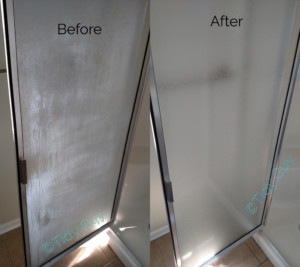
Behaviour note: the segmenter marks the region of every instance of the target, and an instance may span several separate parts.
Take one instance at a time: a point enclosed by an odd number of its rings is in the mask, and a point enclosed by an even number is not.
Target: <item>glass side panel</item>
[[[149,186],[150,179],[149,162],[150,151],[149,144],[150,133],[149,110],[149,100],[150,96],[149,75],[147,75],[144,94],[139,115],[138,117],[128,164],[119,206],[115,223],[111,227],[126,246],[137,258],[142,265],[146,267],[150,265],[150,245],[148,241],[150,232],[149,229],[150,195]]]
[[[277,190],[273,193],[271,208],[268,216],[267,223],[263,230],[268,238],[290,266],[299,266],[300,260],[299,248],[300,244],[300,196],[299,192],[300,186],[300,126],[299,120],[300,108],[300,84],[298,79],[297,87],[296,85],[289,116],[280,159],[279,166],[283,167],[284,169],[282,173],[278,173],[276,181]]]

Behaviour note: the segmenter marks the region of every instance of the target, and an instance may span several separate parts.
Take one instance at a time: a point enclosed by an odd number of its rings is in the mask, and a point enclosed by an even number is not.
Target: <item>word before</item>
[[[67,28],[67,25],[63,23],[59,23],[58,26],[58,34],[60,35],[69,34],[71,35],[76,34],[76,35],[80,34],[84,35],[89,34],[89,35],[94,34],[98,35],[101,34],[102,30],[103,29],[99,26],[80,26],[81,23],[77,23],[77,25],[75,26],[68,26]]]
[[[214,16],[212,21],[210,25],[212,28],[212,26],[225,27],[223,26],[230,27],[240,27],[241,25],[241,20],[242,22],[243,18],[237,18],[239,19],[233,18],[229,19],[226,15],[222,15],[218,20],[217,16]]]
[[[73,229],[69,229],[69,227],[65,233],[55,235],[54,237],[50,239],[52,241],[45,242],[43,245],[43,251],[48,254],[53,252],[55,248],[59,248],[60,247],[64,244],[71,241],[76,238],[77,241],[79,238],[79,231],[78,231],[81,227],[81,229],[85,230],[89,229],[94,225],[102,223],[100,222],[104,223],[104,218],[103,213],[101,210],[101,215],[98,213],[94,216],[91,218],[82,218],[80,221],[80,228],[78,228],[77,226]]]
[[[263,204],[265,199],[266,199],[267,194],[268,196],[274,187],[275,192],[277,189],[276,185],[275,187],[274,179],[272,180],[271,180],[270,184],[263,184],[262,187],[261,192],[257,191],[251,199],[251,202],[248,203],[246,207],[247,212],[252,215],[253,214],[257,212],[257,203]],[[282,164],[285,164],[286,168],[285,168],[280,165],[279,168],[275,168],[271,171],[275,179],[277,179],[283,177],[284,173],[288,170],[289,166],[290,166],[288,162],[292,163],[293,166],[295,166],[295,163],[288,153],[288,155],[289,159],[285,159]]]

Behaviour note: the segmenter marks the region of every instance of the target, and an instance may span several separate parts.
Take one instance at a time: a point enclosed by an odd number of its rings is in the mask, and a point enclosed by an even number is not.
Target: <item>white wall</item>
[[[4,230],[4,225],[19,218],[19,205],[17,183],[16,158],[15,155],[15,147],[13,139],[9,100],[6,73],[0,73],[0,235]],[[0,48],[0,69],[5,69],[5,58],[2,29],[2,18],[1,21]]]

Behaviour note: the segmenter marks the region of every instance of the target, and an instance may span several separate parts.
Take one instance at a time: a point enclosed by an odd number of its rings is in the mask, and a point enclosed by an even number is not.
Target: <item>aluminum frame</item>
[[[1,0],[1,6],[3,23],[5,48],[9,94],[13,130],[13,135],[15,140],[16,158],[16,163],[18,178],[18,182],[20,209],[20,215],[21,219],[26,266],[31,266],[28,228],[26,194],[26,185],[20,183],[21,171],[20,159],[24,159],[21,112],[20,105],[20,100],[18,74],[15,35],[14,15],[13,0]],[[125,144],[122,159],[115,195],[111,214],[110,221],[77,242],[57,255],[47,262],[40,266],[50,266],[104,230],[110,227],[114,222],[116,218],[119,205],[126,172],[130,153],[137,122],[137,120],[141,107],[142,100],[145,90],[146,80],[149,64],[150,51],[149,46],[150,33],[149,24],[145,23],[145,30],[146,46],[144,49],[144,55],[133,107],[130,120]]]
[[[150,81],[150,97],[151,119],[154,136],[154,140],[156,147],[158,158],[159,164],[164,195],[170,230],[172,238],[174,253],[175,258],[174,259],[176,266],[180,267],[181,263],[179,251],[179,245],[177,235],[176,224],[174,210],[173,199],[168,198],[168,191],[173,189],[169,186],[171,181],[169,175],[167,156],[164,138],[163,129],[160,113],[158,98],[156,89],[156,85],[154,72],[153,67],[152,58],[151,56],[150,63],[151,72]]]
[[[176,266],[181,267],[181,260],[179,252],[179,246],[176,228],[176,222],[173,202],[168,201],[166,184],[171,182],[169,175],[167,156],[163,132],[162,120],[161,119],[159,104],[155,80],[154,70],[151,79],[150,98],[151,96],[151,116],[154,134],[158,157],[165,200],[167,210],[167,214],[171,232]],[[281,118],[275,148],[270,174],[269,183],[272,179],[272,170],[279,166],[280,155],[285,132],[289,113],[296,84],[299,76],[300,66],[300,32],[299,30],[295,49],[291,71]],[[243,242],[259,231],[265,226],[271,203],[273,192],[273,187],[265,202],[261,222],[258,226],[235,241],[231,243],[211,258],[202,264],[201,266],[205,266],[215,260]],[[152,57],[149,63],[153,71]]]
[[[116,218],[121,196],[121,194],[124,182],[130,154],[131,147],[133,142],[134,133],[136,128],[137,122],[141,107],[141,104],[145,90],[146,83],[146,79],[148,74],[150,62],[150,51],[149,47],[150,37],[150,33],[148,36],[147,45],[143,63],[142,70],[139,83],[138,90],[131,119],[125,147],[121,166],[119,178],[115,197],[112,212],[111,219],[113,222]]]
[[[300,60],[300,49],[299,45],[300,39],[300,31],[299,29],[295,53],[290,78],[283,111],[279,129],[278,134],[274,155],[272,167],[270,177],[268,181],[271,182],[272,178],[272,170],[278,167],[280,163],[280,156],[285,132],[289,114],[291,106],[292,100],[296,85],[299,76]],[[269,212],[272,199],[273,191],[273,187],[271,192],[268,196],[265,203],[261,224],[266,226],[267,216]]]

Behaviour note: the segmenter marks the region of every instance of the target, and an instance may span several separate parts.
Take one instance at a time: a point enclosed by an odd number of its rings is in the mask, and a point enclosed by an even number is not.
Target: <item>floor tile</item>
[[[165,263],[160,251],[159,247],[153,242],[151,242],[150,247],[150,266],[153,267],[162,267],[166,266],[166,263]]]
[[[14,265],[17,266],[24,264],[25,264],[24,248],[23,241],[22,231],[20,227],[18,228],[13,230],[5,234],[5,238],[4,239],[6,243],[10,256]]]
[[[99,248],[109,260],[110,260],[118,257],[116,255],[110,247],[109,245],[103,246],[98,245],[100,246],[98,246]]]
[[[215,261],[214,263],[216,267],[226,266],[243,267],[256,267],[260,264],[259,262],[253,253],[250,249],[245,242],[235,248],[228,253],[224,255],[220,258]]]
[[[64,267],[63,262],[62,264],[62,260],[61,260],[57,262],[50,266],[53,267]]]
[[[171,234],[169,233],[165,235],[164,235],[161,237],[153,241],[155,243],[161,247],[165,247],[169,249],[171,248],[172,250],[172,241]]]
[[[174,256],[172,241],[172,239],[170,233],[169,233],[153,241],[155,245],[157,245],[159,248],[162,256],[165,262],[167,267],[175,267]]]
[[[252,238],[241,244],[229,252],[207,266],[211,267],[258,267],[256,266],[265,267],[274,267],[267,257],[255,241]],[[165,267],[174,266],[172,242],[170,233],[151,242],[151,267]]]
[[[274,267],[274,265],[268,260],[266,261],[262,264],[259,266],[264,267]]]
[[[111,266],[116,267],[125,267],[125,265],[118,259],[114,259],[114,260],[110,262]]]
[[[4,240],[0,240],[0,267],[13,267],[13,262],[11,260],[8,250],[6,246],[6,244]]]
[[[92,267],[96,267],[103,266],[109,262],[109,261],[103,253],[103,252],[98,249],[98,248],[91,245],[92,246],[86,247],[80,247],[75,250],[66,256],[62,259],[62,262],[64,266],[73,267],[71,266],[81,267],[85,267],[87,266]]]
[[[66,256],[61,260],[50,267],[70,267],[74,266],[79,267],[98,267],[102,266],[109,267],[125,267],[113,251],[109,246],[94,246],[92,245],[88,247],[81,247],[72,252]],[[0,267],[25,267],[25,262],[23,242],[22,231],[20,227],[11,231],[0,236]]]
[[[9,253],[12,260],[15,266],[18,266],[25,263],[25,258],[24,253],[23,244],[13,247],[10,246],[9,249]]]
[[[264,263],[262,262],[266,261],[267,257],[262,250],[257,244],[253,238],[251,238],[246,241],[246,242],[249,247],[251,250],[255,255],[260,263]]]
[[[106,267],[113,267],[113,266],[110,262],[105,265],[103,266]]]

